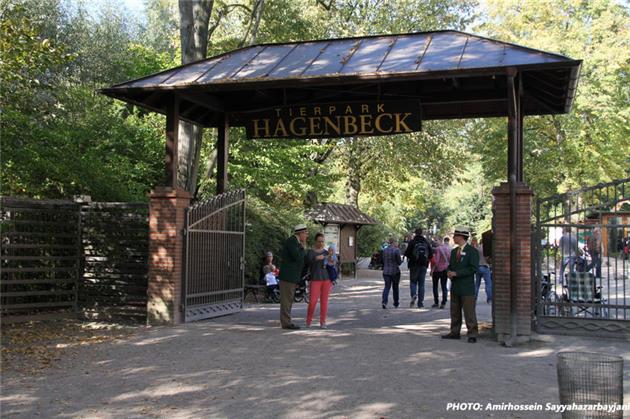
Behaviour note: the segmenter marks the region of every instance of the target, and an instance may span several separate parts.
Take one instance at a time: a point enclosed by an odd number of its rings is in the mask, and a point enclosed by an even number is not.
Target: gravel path
[[[630,402],[630,345],[625,341],[554,336],[545,336],[530,344],[514,348],[502,348],[484,332],[477,344],[440,340],[439,335],[448,332],[448,309],[409,309],[408,283],[404,275],[401,287],[401,308],[384,310],[380,306],[381,281],[379,272],[361,270],[359,280],[344,280],[335,288],[330,305],[328,330],[315,329],[288,331],[279,328],[279,305],[250,303],[240,314],[174,327],[140,328],[128,337],[78,350],[73,357],[64,358],[41,375],[25,376],[6,371],[2,379],[2,417],[30,418],[37,417],[133,418],[140,417],[181,418],[322,418],[339,417],[362,418],[519,417],[555,417],[548,412],[454,412],[446,410],[448,402],[515,403],[557,403],[556,354],[562,350],[598,351],[621,355],[625,360],[625,401]],[[293,311],[296,324],[304,325],[305,304],[297,303]],[[480,321],[490,321],[490,306],[482,302],[477,310]],[[425,306],[431,304],[431,292],[427,286]]]

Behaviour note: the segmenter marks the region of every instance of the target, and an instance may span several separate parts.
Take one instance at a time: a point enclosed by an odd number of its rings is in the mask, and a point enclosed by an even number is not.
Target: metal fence
[[[101,319],[122,318],[143,321],[146,317],[146,297],[148,266],[148,204],[96,203],[81,204],[70,201],[48,200],[2,197],[0,219],[0,310],[3,322],[43,319],[78,315]]]
[[[246,197],[244,189],[222,194],[194,205],[188,209],[186,219],[186,240],[185,277],[183,295],[185,322],[225,315],[240,311],[242,307],[244,280],[245,218]]]
[[[534,312],[538,331],[545,332],[584,334],[630,338],[630,262],[624,250],[630,231],[630,178],[536,200],[536,223],[533,238],[534,288],[535,301]]]

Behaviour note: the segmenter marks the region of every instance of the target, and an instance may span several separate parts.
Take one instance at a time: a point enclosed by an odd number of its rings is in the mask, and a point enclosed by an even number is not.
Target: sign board
[[[339,253],[339,249],[340,231],[339,225],[335,224],[327,224],[324,228],[324,236],[326,243],[327,248],[334,244],[337,253]]]
[[[358,136],[370,136],[389,135],[409,133],[421,130],[420,102],[416,100],[384,101],[294,105],[274,108],[268,110],[238,115],[245,120],[247,138],[328,138]]]

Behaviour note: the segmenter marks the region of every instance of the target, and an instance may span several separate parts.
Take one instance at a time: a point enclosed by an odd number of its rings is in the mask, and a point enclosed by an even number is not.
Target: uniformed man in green
[[[468,343],[475,343],[478,335],[478,326],[476,316],[476,304],[474,278],[479,265],[479,255],[477,250],[467,243],[470,233],[468,229],[464,227],[457,227],[453,234],[453,238],[458,247],[452,250],[449,265],[447,269],[447,275],[451,280],[451,307],[450,311],[451,319],[451,328],[449,334],[441,336],[444,339],[460,339],[460,334],[462,323],[462,308],[463,310],[468,333]]]
[[[308,237],[307,225],[300,224],[294,227],[294,235],[288,238],[285,242],[281,251],[280,273],[278,278],[280,282],[280,318],[282,329],[298,329],[300,327],[291,322],[291,312],[296,286],[299,283],[304,265],[306,241]]]

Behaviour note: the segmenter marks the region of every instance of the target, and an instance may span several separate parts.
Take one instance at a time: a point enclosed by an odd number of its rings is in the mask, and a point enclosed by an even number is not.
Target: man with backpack
[[[410,292],[411,298],[410,307],[412,308],[417,303],[418,309],[423,307],[425,287],[425,278],[427,269],[429,262],[433,255],[433,250],[430,244],[422,234],[422,228],[417,228],[415,232],[415,236],[409,244],[405,252],[405,257],[407,257],[410,274]]]

